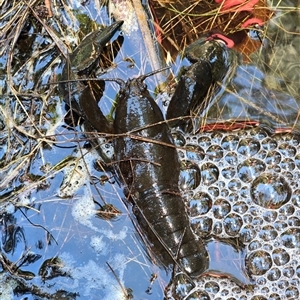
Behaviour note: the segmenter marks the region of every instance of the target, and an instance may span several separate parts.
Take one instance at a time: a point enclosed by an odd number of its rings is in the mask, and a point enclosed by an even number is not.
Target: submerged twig
[[[144,40],[145,48],[146,49],[152,70],[157,70],[162,68],[163,67],[161,58],[160,60],[159,58],[158,52],[155,48],[155,44],[158,44],[153,40],[153,35],[150,31],[148,23],[148,19],[145,12],[140,0],[132,0],[132,2],[136,15],[140,30],[141,30],[142,36]],[[161,80],[161,82],[163,81],[165,80]]]

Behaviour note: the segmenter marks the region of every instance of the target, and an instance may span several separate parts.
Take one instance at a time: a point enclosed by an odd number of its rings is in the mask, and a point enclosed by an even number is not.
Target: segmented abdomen
[[[151,248],[163,265],[167,267],[177,262],[181,268],[192,276],[198,276],[206,270],[208,263],[208,256],[203,243],[193,234],[178,185],[179,175],[180,170],[178,157],[171,134],[166,123],[162,123],[163,117],[159,108],[146,89],[142,89],[141,79],[129,80],[119,94],[114,126],[116,133],[122,133],[133,132],[125,137],[116,138],[115,143],[116,159],[119,163],[120,173],[128,188],[128,192],[134,203],[134,211],[140,227],[146,238],[150,242]]]

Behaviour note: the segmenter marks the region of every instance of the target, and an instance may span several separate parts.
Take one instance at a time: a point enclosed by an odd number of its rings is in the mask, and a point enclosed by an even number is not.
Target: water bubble
[[[259,237],[263,240],[265,241],[269,241],[274,240],[277,236],[278,234],[276,230],[270,225],[266,225],[268,226],[264,226],[259,233]]]
[[[266,283],[266,278],[264,277],[259,277],[258,279],[257,277],[256,283],[261,286],[264,286]]]
[[[208,281],[205,285],[205,289],[207,292],[215,294],[219,292],[220,288],[217,282],[213,281]]]
[[[300,280],[296,278],[292,278],[291,280],[290,278],[290,283],[291,285],[299,287],[300,285]]]
[[[262,173],[266,168],[265,164],[260,160],[252,158],[251,158],[244,161],[239,165],[238,166],[238,176],[242,181],[247,183],[250,182]]]
[[[179,150],[177,151],[179,159],[182,160],[185,158],[185,153],[183,151]]]
[[[260,217],[254,217],[252,221],[252,223],[253,225],[258,227],[258,226],[263,224],[263,219]]]
[[[247,212],[248,208],[248,207],[246,203],[242,201],[238,201],[240,202],[237,202],[234,204],[232,209],[234,209],[232,210],[240,214],[245,214]]]
[[[202,217],[200,218],[195,218],[191,220],[191,227],[195,234],[201,237],[206,236],[210,234],[212,230],[212,226],[213,222],[211,218],[207,217]]]
[[[232,289],[232,293],[236,295],[241,293],[241,288],[237,286],[233,288]]]
[[[292,278],[294,276],[295,272],[293,268],[291,267],[287,267],[283,269],[282,273],[285,277],[290,278]]]
[[[262,249],[266,250],[267,252],[271,252],[273,250],[273,246],[269,244],[263,244]]]
[[[300,246],[300,228],[288,228],[281,236],[281,240],[284,246],[288,248],[299,248]]]
[[[257,158],[261,160],[265,160],[265,159],[267,155],[267,151],[265,150],[261,150],[257,153],[256,157],[257,155]]]
[[[281,297],[277,294],[274,293],[269,296],[269,300],[281,300]]]
[[[181,189],[185,191],[186,190],[192,190],[198,187],[200,183],[200,178],[201,178],[199,166],[189,161],[182,161],[181,164],[181,169],[179,183]]]
[[[221,296],[223,297],[228,296],[229,292],[229,290],[225,289],[224,288],[221,292]]]
[[[300,219],[297,217],[293,217],[293,216],[289,218],[288,221],[288,225],[292,227],[300,227]]]
[[[295,210],[294,206],[290,204],[288,204],[280,208],[279,213],[284,216],[289,216],[294,214]]]
[[[285,297],[286,295],[287,299],[293,299],[291,300],[298,299],[299,299],[299,292],[297,288],[298,287],[288,287],[285,292]]]
[[[269,300],[265,297],[260,295],[257,295],[253,297],[252,296],[251,300]]]
[[[289,226],[284,222],[279,220],[273,223],[276,230],[278,231],[282,231]]]
[[[223,139],[223,133],[221,132],[214,131],[216,132],[212,132],[211,137],[213,142],[219,144],[220,144],[222,139]]]
[[[296,165],[299,170],[300,168],[300,154],[298,154],[296,155],[294,160]]]
[[[188,160],[193,161],[200,161],[204,159],[204,152],[203,148],[200,147],[195,145],[186,145],[185,150],[186,148],[186,156]]]
[[[229,190],[234,191],[239,191],[241,187],[241,182],[237,179],[232,179],[228,184],[228,186]]]
[[[210,300],[210,298],[208,294],[204,291],[195,291],[187,297],[184,299],[189,300]]]
[[[232,165],[230,166],[236,165],[237,161],[238,161],[237,154],[233,152],[229,152],[229,154],[228,152],[224,158],[225,161],[230,165]]]
[[[183,274],[178,274],[174,277],[173,281],[171,294],[172,292],[173,296],[175,294],[182,299],[190,293],[193,287],[193,286],[189,279]]]
[[[235,167],[229,167],[222,169],[222,172],[221,173],[224,178],[229,179],[234,177],[236,172],[236,171]]]
[[[260,216],[260,209],[259,211],[258,207],[254,206],[252,206],[249,208],[249,212],[250,212],[252,216]]]
[[[221,234],[223,230],[223,226],[221,222],[215,222],[213,228],[213,232],[215,235],[219,235]]]
[[[252,241],[255,237],[257,233],[256,232],[255,228],[251,225],[247,225],[243,227],[240,232],[240,236],[239,237],[242,243],[248,243]]]
[[[239,198],[239,194],[237,193],[231,193],[230,195],[229,193],[228,200],[232,203],[236,203],[237,202]]]
[[[272,256],[274,263],[278,266],[282,266],[286,264],[290,261],[290,256],[286,250],[282,249],[275,249],[272,254]]]
[[[255,203],[265,208],[270,208],[275,209],[280,207],[289,201],[291,196],[291,190],[288,184],[283,177],[279,177],[268,173],[261,175],[253,181],[251,188],[251,196],[254,202]]]
[[[269,253],[264,251],[257,251],[252,253],[251,253],[248,258],[247,266],[249,271],[254,275],[262,275],[266,273],[272,266],[272,261],[271,257]]]
[[[252,130],[251,131],[251,135],[252,135],[258,139],[258,140],[262,140],[268,136],[269,135],[264,129],[257,127],[259,128],[256,128]]]
[[[193,141],[193,136],[187,135],[186,134],[185,139],[186,143],[191,143],[192,139]]]
[[[248,245],[248,249],[251,251],[256,250],[261,248],[262,246],[260,242],[256,240],[254,240]]]
[[[231,206],[229,202],[227,200],[223,199],[217,199],[214,204],[212,210],[215,218],[217,219],[221,219],[227,215],[230,211],[231,210]]]
[[[261,288],[261,293],[266,294],[268,294],[270,291],[268,287],[265,286]]]
[[[201,147],[206,148],[210,146],[211,145],[211,141],[210,137],[207,136],[203,136],[198,139],[198,143]]]
[[[174,145],[178,147],[182,147],[184,146],[186,142],[185,138],[181,133],[177,132],[173,133],[172,134],[174,142]]]
[[[295,147],[292,146],[287,143],[281,143],[278,148],[281,154],[287,157],[293,157],[295,156],[297,152],[295,148]]]
[[[225,181],[221,180],[220,179],[217,183],[217,185],[218,185],[220,189],[222,189],[226,188],[226,184]]]
[[[214,187],[209,187],[208,190],[209,194],[213,197],[218,197],[220,194],[219,188],[217,187],[216,187],[212,186]]]
[[[226,189],[222,189],[221,192],[221,197],[227,198],[229,195],[229,191],[225,188]]]
[[[268,137],[264,139],[261,143],[262,148],[266,150],[271,151],[276,149],[278,144],[277,144],[276,140],[273,139],[269,137]]]
[[[255,155],[260,149],[260,143],[257,141],[251,138],[246,138],[248,139],[242,139],[239,144],[237,150],[237,152],[245,156],[249,156],[248,157]]]
[[[239,140],[237,136],[235,135],[229,135],[224,137],[221,143],[221,146],[224,150],[231,151],[235,150],[238,144]]]
[[[199,192],[201,193],[197,193],[189,202],[189,213],[191,217],[197,217],[197,216],[205,214],[211,209],[212,205],[212,201],[211,197],[207,194],[203,192]]]
[[[298,189],[294,191],[292,197],[292,202],[296,207],[300,208],[300,189]]]
[[[274,165],[276,166],[268,166],[268,167],[269,170],[273,170],[274,172],[279,173],[281,172],[281,169],[279,165]]]
[[[220,160],[223,156],[223,149],[219,146],[217,145],[213,145],[211,146],[207,149],[206,153],[210,160],[217,162],[220,161]]]
[[[295,169],[295,164],[293,160],[289,158],[284,158],[280,164],[280,166],[283,170],[287,170],[291,171]]]
[[[244,216],[243,214],[243,221],[247,224],[251,224],[253,220],[253,216],[249,214],[245,214]]]
[[[281,272],[279,268],[273,267],[275,268],[270,269],[270,270],[267,275],[268,280],[273,281],[277,281],[281,276]]]
[[[247,198],[247,200],[250,196],[249,188],[247,187],[242,187],[240,191],[240,196],[244,198]]]
[[[297,266],[299,262],[298,262],[297,258],[293,258],[295,259],[291,260],[290,265],[291,265],[295,267]],[[299,253],[299,249],[297,249],[296,253],[298,256]]]
[[[236,236],[239,232],[243,224],[242,218],[237,214],[233,213],[232,213],[228,215],[227,215],[223,222],[225,232],[230,236]]]
[[[277,215],[278,215],[277,211],[264,211],[263,215],[263,219],[267,222],[273,223],[271,222],[273,222],[277,219]]]
[[[294,178],[294,174],[290,172],[286,172],[282,171],[282,173],[286,179],[290,180],[291,182]]]
[[[300,278],[300,265],[298,265],[296,269],[296,273],[299,278]]]
[[[265,160],[265,163],[269,165],[274,166],[279,164],[281,160],[281,156],[279,152],[275,151],[270,151],[267,156]]]
[[[201,166],[201,176],[203,184],[208,185],[210,185],[214,183],[218,180],[219,176],[219,169],[214,164],[210,163],[206,163]]]
[[[289,285],[288,281],[284,280],[279,280],[277,284],[279,289],[284,289],[289,286]]]

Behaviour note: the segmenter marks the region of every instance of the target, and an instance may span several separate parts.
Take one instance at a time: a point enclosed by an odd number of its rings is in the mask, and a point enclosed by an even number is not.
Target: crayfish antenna
[[[169,65],[168,67],[166,67],[153,71],[139,77],[138,80],[139,82],[143,82],[146,78],[156,74],[162,72],[171,68]]]
[[[119,78],[106,78],[102,79],[104,81],[108,81],[115,82],[120,85],[120,89],[121,89],[125,88],[126,82],[123,80]]]

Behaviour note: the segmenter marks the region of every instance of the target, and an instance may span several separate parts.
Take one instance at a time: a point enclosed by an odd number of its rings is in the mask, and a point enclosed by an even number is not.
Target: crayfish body
[[[114,129],[115,133],[120,134],[131,133],[126,136],[116,138],[114,142],[115,158],[118,163],[121,175],[126,183],[129,194],[134,204],[134,211],[140,227],[145,234],[152,247],[153,251],[164,266],[171,265],[178,262],[180,268],[193,277],[201,274],[208,268],[208,254],[202,241],[196,237],[192,231],[185,207],[178,185],[180,166],[177,152],[168,126],[164,121],[163,114],[143,83],[144,79],[151,74],[128,80],[121,89],[117,98],[118,103],[115,114]]]

